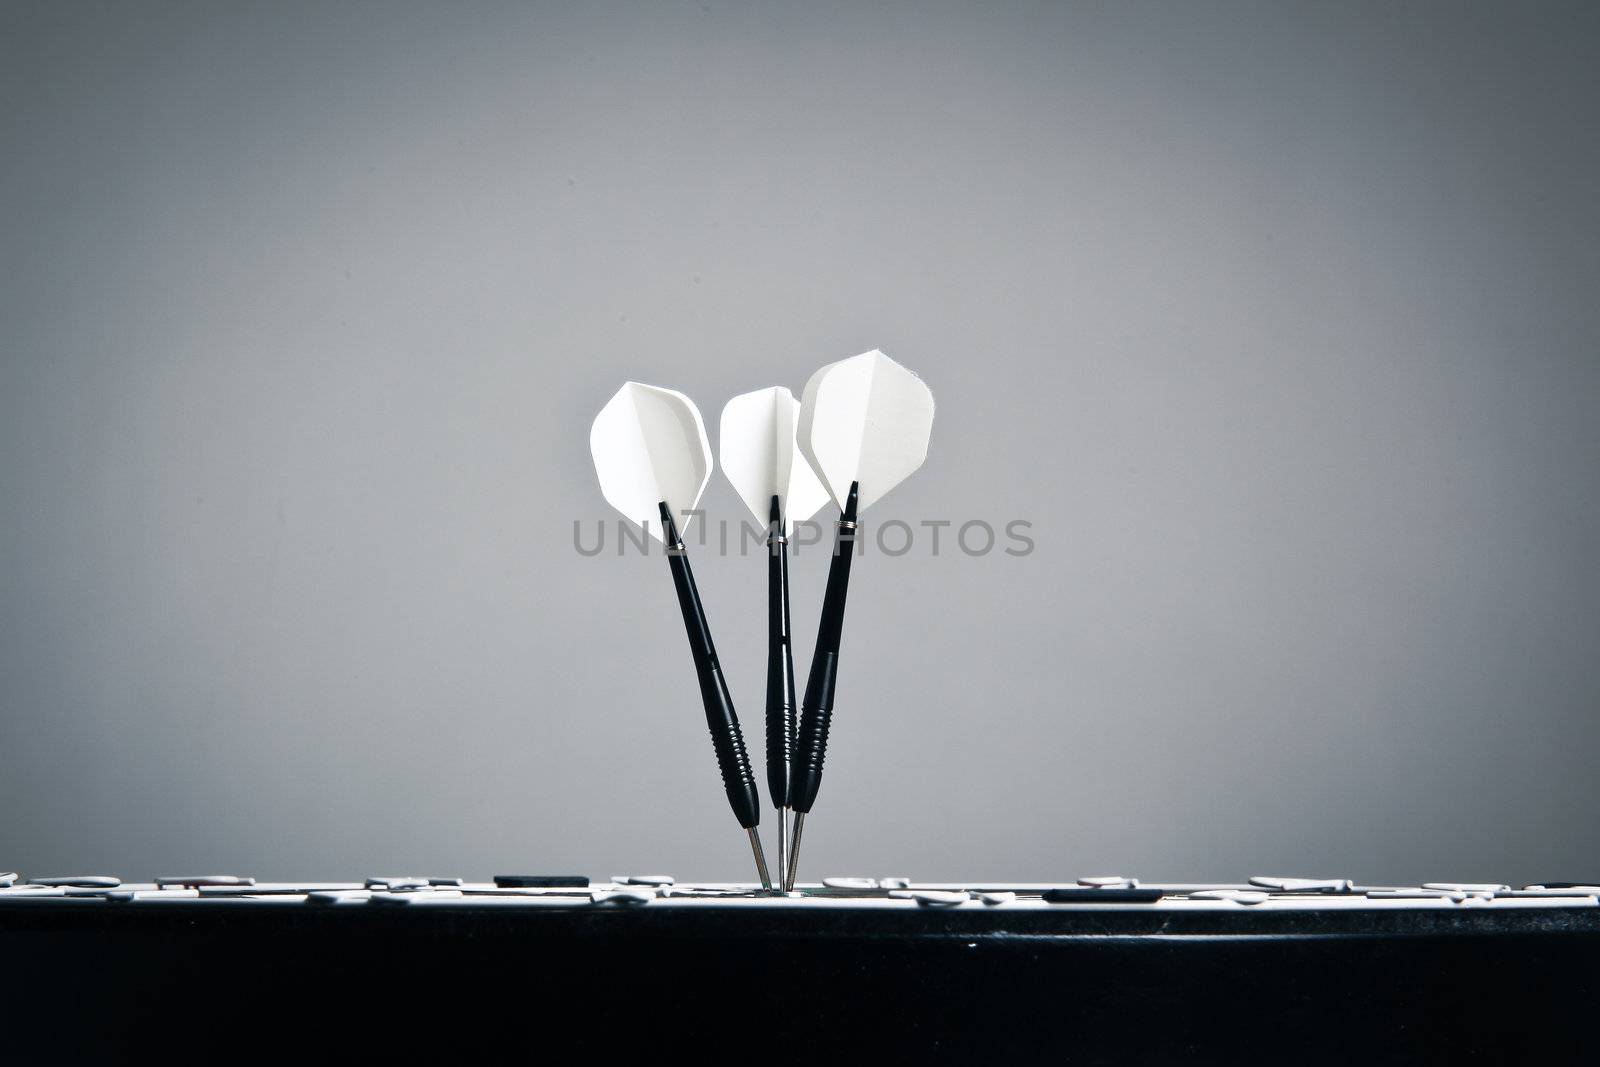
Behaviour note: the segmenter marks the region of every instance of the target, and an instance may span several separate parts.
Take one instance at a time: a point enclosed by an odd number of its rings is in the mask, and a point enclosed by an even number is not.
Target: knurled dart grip
[[[814,659],[808,684],[806,702],[801,714],[799,737],[794,755],[791,799],[794,809],[800,812],[809,812],[819,789],[831,722],[835,668],[838,659],[835,653],[827,653]],[[812,707],[814,693],[819,703]]]
[[[701,680],[702,695],[706,710],[707,722],[726,795],[741,827],[748,829],[759,824],[759,793],[750,765],[744,740],[725,681],[719,669],[712,668]]]

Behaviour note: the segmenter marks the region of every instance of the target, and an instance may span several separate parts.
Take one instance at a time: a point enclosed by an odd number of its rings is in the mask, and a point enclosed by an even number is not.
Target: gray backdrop
[[[803,380],[820,363],[879,346],[923,375],[940,403],[928,464],[866,519],[1032,521],[1032,555],[868,554],[855,568],[831,761],[808,836],[806,873],[1053,879],[1098,872],[1194,880],[1279,872],[1397,880],[1595,877],[1600,545],[1600,205],[1600,11],[1594,4],[728,4],[3,4],[0,44],[0,870],[326,877],[400,872],[659,871],[703,879],[749,877],[749,856],[719,788],[667,569],[659,557],[577,554],[572,525],[607,518],[586,449],[590,418],[627,377],[686,390],[714,422],[734,392]],[[759,747],[765,586],[762,561],[711,549],[693,559],[752,746]],[[827,553],[813,548],[793,568],[801,673],[809,656]],[[713,520],[741,513],[719,474],[705,497]]]

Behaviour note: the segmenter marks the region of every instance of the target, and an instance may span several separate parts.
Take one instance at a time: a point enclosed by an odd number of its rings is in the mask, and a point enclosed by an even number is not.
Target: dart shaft
[[[790,798],[795,812],[809,812],[819,789],[833,707],[843,620],[855,540],[858,486],[853,482],[837,527],[834,554],[831,561],[814,655],[802,704],[797,743],[792,765]]]
[[[759,824],[759,797],[735,709],[719,664],[709,628],[689,563],[667,503],[662,501],[659,506],[668,559],[695,665],[707,722],[727,798],[741,826],[749,830]]]

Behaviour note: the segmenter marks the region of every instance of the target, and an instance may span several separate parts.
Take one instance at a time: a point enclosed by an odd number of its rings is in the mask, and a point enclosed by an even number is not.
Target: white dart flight
[[[921,466],[927,455],[935,404],[930,390],[913,372],[876,350],[826,365],[814,373],[804,388],[797,431],[797,444],[827,488],[835,503],[843,509],[852,484],[859,483],[857,509],[869,507]]]
[[[721,414],[719,446],[722,469],[750,511],[768,529],[768,649],[766,711],[766,749],[768,790],[779,817],[778,877],[782,885],[786,868],[787,816],[789,810],[790,756],[795,734],[796,707],[788,591],[787,538],[795,522],[810,518],[829,497],[805,458],[798,454],[795,434],[800,404],[786,387],[773,387],[735,396],[725,406]]]
[[[727,402],[721,414],[719,450],[723,471],[753,515],[764,524],[772,522],[770,511],[773,497],[777,497],[785,522],[784,533],[791,532],[793,522],[806,520],[826,503],[828,494],[797,447],[796,433],[801,405],[786,387],[774,387],[739,395]]]
[[[627,518],[644,526],[654,539],[667,543],[658,505],[668,503],[673,515],[682,517],[680,532],[687,532],[691,517],[709,481],[713,458],[703,419],[693,401],[680,392],[628,381],[603,407],[591,426],[590,447],[604,499]]]
[[[603,495],[624,517],[644,525],[652,537],[664,543],[695,665],[706,716],[727,797],[741,826],[747,830],[763,887],[772,888],[758,832],[759,798],[737,718],[674,517],[682,514],[685,528],[708,482],[711,468],[711,451],[700,412],[689,398],[676,391],[630,382],[623,385],[594,419],[590,436],[591,451]]]
[[[788,850],[785,889],[792,889],[805,816],[812,807],[819,787],[833,705],[843,618],[858,512],[882,497],[921,466],[927,454],[934,412],[932,392],[915,374],[876,350],[821,367],[809,380],[803,392],[796,443],[841,510],[812,665],[804,695],[797,744],[792,763],[790,802],[796,814],[793,838]]]

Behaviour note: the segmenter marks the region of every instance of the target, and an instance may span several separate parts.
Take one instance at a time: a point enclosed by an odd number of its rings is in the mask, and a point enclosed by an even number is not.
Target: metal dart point
[[[795,877],[803,829],[803,825],[806,813],[796,811],[795,815],[793,837],[789,848],[787,873],[784,888],[786,893],[794,891]]]
[[[757,827],[752,826],[747,829],[762,886],[765,891],[771,892],[773,888]]]
[[[778,880],[780,892],[787,893],[789,889],[788,872],[789,868],[788,847],[788,816],[790,809],[786,807],[779,807],[777,811],[778,819]]]

